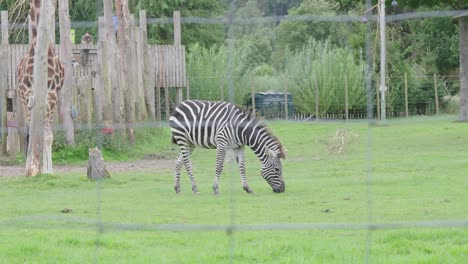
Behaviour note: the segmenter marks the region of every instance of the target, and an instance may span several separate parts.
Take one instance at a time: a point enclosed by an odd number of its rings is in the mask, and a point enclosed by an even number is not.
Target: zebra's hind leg
[[[187,171],[192,186],[192,190],[194,194],[198,193],[198,189],[195,182],[192,169],[192,165],[190,159],[190,155],[192,151],[191,149],[188,149],[181,147],[181,151],[180,155],[182,156],[182,159]]]
[[[180,178],[181,170],[183,163],[182,153],[179,153],[179,154],[176,159],[175,166],[174,186],[174,187],[176,194],[179,194],[180,192]]]
[[[250,188],[247,182],[247,180],[245,168],[244,149],[245,148],[239,148],[234,150],[236,155],[236,160],[238,164],[240,171],[241,177],[241,181],[243,188],[246,192],[250,194],[254,194],[253,190]]]
[[[219,181],[221,173],[222,173],[224,161],[226,153],[226,148],[222,146],[218,146],[217,149],[216,166],[216,170],[213,187],[214,195],[218,195],[219,193]]]

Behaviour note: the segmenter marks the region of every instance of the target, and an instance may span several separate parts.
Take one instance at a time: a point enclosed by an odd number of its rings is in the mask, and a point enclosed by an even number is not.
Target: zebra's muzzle
[[[285,191],[285,185],[284,181],[281,181],[280,186],[276,188],[273,188],[273,191],[276,193],[281,193]]]

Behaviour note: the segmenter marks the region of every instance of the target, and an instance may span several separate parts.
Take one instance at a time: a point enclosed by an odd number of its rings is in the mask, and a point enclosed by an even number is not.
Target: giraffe
[[[48,48],[47,61],[48,69],[47,84],[48,88],[47,95],[47,107],[44,122],[44,134],[43,157],[43,162],[42,173],[53,173],[52,168],[52,156],[53,126],[54,116],[59,97],[59,93],[64,81],[64,68],[54,49],[53,43],[51,43]],[[37,38],[38,22],[40,14],[41,0],[30,0],[30,9],[29,11],[31,24],[32,36],[27,54],[23,57],[18,66],[16,75],[17,79],[17,94],[20,100],[24,110],[27,127],[26,139],[28,139],[29,127],[31,120],[31,110],[34,103],[33,89],[33,76],[34,56]],[[34,168],[33,171],[27,171],[27,176],[33,176],[39,174],[39,168]],[[28,148],[27,143],[25,148]]]

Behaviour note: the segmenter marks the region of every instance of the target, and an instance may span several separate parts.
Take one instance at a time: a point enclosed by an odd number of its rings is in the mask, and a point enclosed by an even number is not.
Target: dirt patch
[[[107,167],[110,173],[117,172],[152,172],[159,171],[157,172],[165,171],[170,172],[174,170],[175,159],[167,159],[156,156],[153,157],[145,157],[145,159],[132,162],[106,162]],[[6,166],[0,164],[0,177],[19,177],[25,175],[25,169],[23,165]],[[86,176],[87,169],[87,165],[55,165],[54,168],[54,174],[59,175],[65,173],[82,173]]]

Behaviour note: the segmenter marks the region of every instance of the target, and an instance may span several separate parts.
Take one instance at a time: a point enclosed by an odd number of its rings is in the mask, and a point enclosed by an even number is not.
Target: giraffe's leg
[[[247,193],[252,194],[254,193],[247,183],[247,180],[245,168],[244,150],[243,148],[239,148],[235,150],[236,156],[236,160],[240,169],[241,181],[243,188]]]
[[[180,180],[181,168],[183,164],[183,159],[181,151],[176,158],[175,167],[174,186],[174,187],[176,194],[180,193]]]
[[[48,91],[47,111],[45,116],[44,125],[44,133],[43,156],[43,162],[42,173],[47,174],[53,174],[52,154],[53,132],[53,126],[55,111],[55,107],[57,96],[54,92]]]
[[[44,135],[43,156],[43,160],[42,173],[47,174],[53,174],[52,157],[52,151],[53,133],[52,129],[50,125],[45,125],[44,130]]]
[[[214,195],[218,195],[219,193],[219,181],[221,173],[222,173],[224,161],[226,153],[226,147],[221,145],[218,145],[216,151],[217,149],[216,165],[216,169],[213,187]]]

